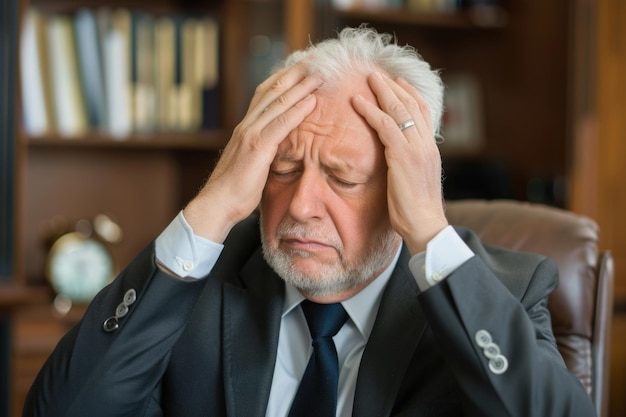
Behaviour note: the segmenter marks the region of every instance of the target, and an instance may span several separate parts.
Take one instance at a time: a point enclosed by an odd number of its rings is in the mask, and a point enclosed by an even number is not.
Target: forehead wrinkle
[[[322,124],[311,122],[303,122],[298,129],[294,137],[289,141],[289,146],[277,155],[276,161],[285,162],[301,162],[306,159],[316,160],[320,166],[328,170],[339,172],[348,172],[357,170],[356,162],[349,159],[352,157],[358,158],[359,153],[352,149],[341,149],[341,146],[347,143],[345,139],[347,136],[349,141],[356,141],[348,136],[347,132],[351,129],[347,126],[339,126],[328,123]],[[348,159],[342,157],[339,155],[347,155]],[[307,146],[308,142],[312,146]]]
[[[312,161],[325,170],[339,172],[356,172],[367,176],[371,175],[370,168],[379,167],[378,155],[374,155],[381,144],[377,142],[376,133],[356,111],[350,103],[350,97],[357,92],[376,102],[370,89],[365,76],[358,76],[345,79],[337,80],[324,84],[325,88],[315,91],[319,101],[314,109],[288,136],[285,141],[279,148],[280,161],[301,162]],[[373,150],[370,144],[371,140],[375,141]]]

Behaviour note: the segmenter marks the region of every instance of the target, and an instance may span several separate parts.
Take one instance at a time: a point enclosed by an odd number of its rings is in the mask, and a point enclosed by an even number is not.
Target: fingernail
[[[383,78],[382,74],[380,72],[376,71],[375,73],[374,71],[374,74],[377,78],[382,80]]]

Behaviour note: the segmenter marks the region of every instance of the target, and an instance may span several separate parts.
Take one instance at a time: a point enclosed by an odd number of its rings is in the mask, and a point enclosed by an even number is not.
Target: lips
[[[309,239],[297,238],[283,237],[281,240],[283,244],[284,244],[293,250],[308,251],[318,251],[333,248],[333,245],[323,241],[315,239]]]

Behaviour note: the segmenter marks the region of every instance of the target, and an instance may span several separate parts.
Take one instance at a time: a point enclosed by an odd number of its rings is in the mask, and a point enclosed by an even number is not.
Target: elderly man
[[[115,281],[95,298],[81,323],[63,339],[38,376],[27,401],[24,416],[351,416],[592,416],[594,408],[578,380],[567,371],[555,345],[545,299],[557,283],[556,265],[546,258],[482,246],[472,231],[448,225],[442,200],[440,156],[434,139],[442,112],[442,86],[439,76],[409,47],[397,46],[390,36],[362,27],[344,29],[337,37],[292,54],[281,68],[258,87],[247,111],[202,190],[155,241]]]

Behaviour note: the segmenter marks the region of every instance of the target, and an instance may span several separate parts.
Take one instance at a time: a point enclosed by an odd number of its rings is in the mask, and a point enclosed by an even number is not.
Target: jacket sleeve
[[[154,260],[154,247],[150,245],[107,287],[94,298],[80,323],[62,339],[39,373],[27,396],[23,416],[62,416],[66,417],[131,416],[158,415],[151,397],[166,367],[171,349],[184,328],[188,317],[202,288],[203,281],[186,282],[172,278],[159,270]]]
[[[445,280],[420,295],[420,303],[440,347],[462,391],[464,408],[471,416],[574,416],[587,417],[596,415],[591,401],[579,380],[568,371],[558,351],[551,327],[550,313],[547,307],[547,297],[557,284],[558,276],[556,264],[545,257],[537,261],[508,263],[515,265],[511,285],[506,286],[495,276],[508,274],[486,265],[480,257],[474,256]],[[540,259],[534,256],[525,259]],[[517,286],[512,292],[510,286]]]

